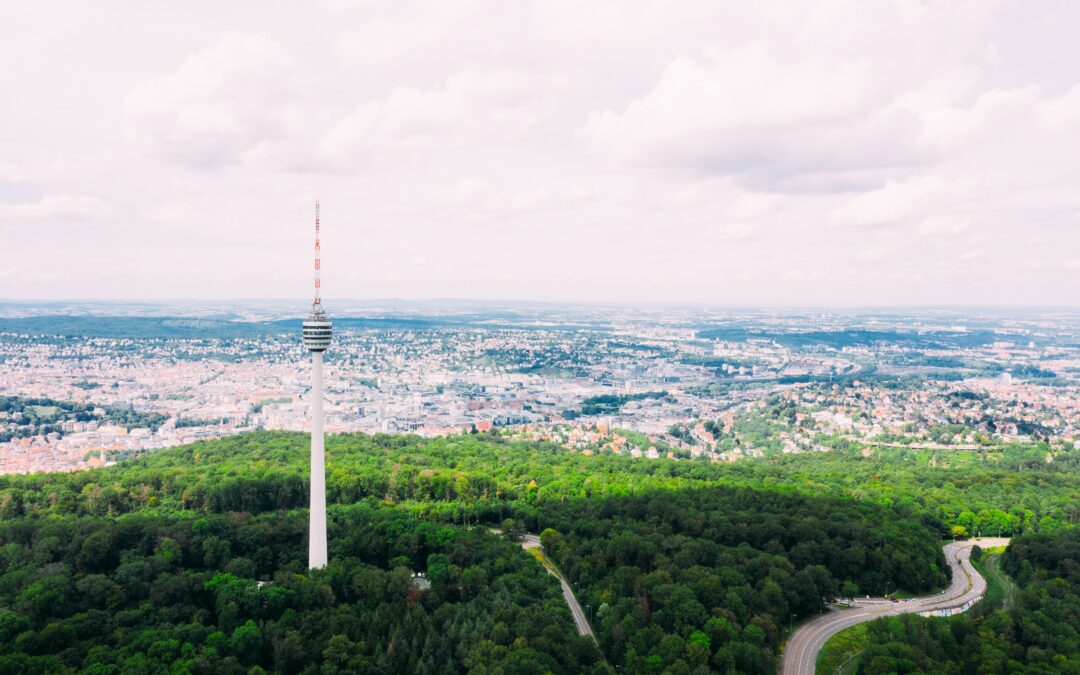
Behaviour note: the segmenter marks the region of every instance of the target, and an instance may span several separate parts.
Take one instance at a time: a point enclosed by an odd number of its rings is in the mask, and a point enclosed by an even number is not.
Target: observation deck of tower
[[[303,324],[303,338],[305,347],[312,352],[320,353],[326,350],[330,345],[332,336],[332,323],[326,313],[321,306],[315,305],[308,317]]]
[[[321,242],[320,205],[316,200],[315,209],[315,271],[314,299],[311,312],[303,325],[303,336],[305,347],[313,352],[323,352],[329,347],[332,336],[332,324],[321,304]]]

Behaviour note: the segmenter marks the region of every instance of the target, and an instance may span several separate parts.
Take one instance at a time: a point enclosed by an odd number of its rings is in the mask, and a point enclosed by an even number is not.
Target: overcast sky
[[[0,19],[0,299],[305,297],[310,291],[313,200],[323,200],[325,298],[430,298],[679,302],[731,305],[1080,304],[1080,2],[647,2],[575,0],[538,2],[189,2],[5,2]]]

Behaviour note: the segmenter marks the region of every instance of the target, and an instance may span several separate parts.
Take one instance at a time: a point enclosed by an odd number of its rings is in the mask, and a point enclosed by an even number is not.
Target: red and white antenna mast
[[[321,255],[320,232],[320,207],[319,200],[315,201],[315,245],[314,252],[315,256],[314,269],[314,287],[315,293],[313,306],[317,307],[321,306]]]

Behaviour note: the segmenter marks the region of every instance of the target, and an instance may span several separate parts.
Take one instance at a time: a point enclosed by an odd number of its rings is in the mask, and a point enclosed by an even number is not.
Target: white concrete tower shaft
[[[309,568],[322,568],[327,564],[328,556],[326,509],[324,430],[323,398],[324,394],[323,355],[322,351],[314,351],[312,355],[311,443],[310,494]]]
[[[305,347],[312,352],[311,427],[310,508],[309,551],[309,569],[326,567],[328,559],[325,471],[324,428],[324,389],[323,352],[330,346],[332,335],[332,324],[321,303],[321,254],[319,204],[316,200],[315,237],[315,296],[310,315],[303,323],[303,339]]]

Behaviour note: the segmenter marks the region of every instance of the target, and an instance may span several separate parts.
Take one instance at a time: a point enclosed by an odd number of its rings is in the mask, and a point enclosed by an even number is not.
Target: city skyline
[[[190,10],[125,5],[128,30],[104,13],[77,4],[9,9],[0,48],[9,63],[0,83],[18,95],[0,113],[0,225],[9,261],[0,272],[0,298],[209,299],[292,296],[307,283],[307,265],[297,264],[309,202],[318,194],[326,207],[329,283],[340,297],[706,304],[712,306],[1057,306],[1074,304],[1080,290],[1080,164],[1080,84],[1069,68],[1075,5],[771,3],[752,15],[733,3],[640,4],[628,12],[620,4],[486,3],[351,7],[328,0],[308,8],[194,5]]]
[[[505,434],[558,438],[569,447],[634,455],[633,448],[613,446],[597,424],[650,435],[659,450],[667,444],[723,462],[754,456],[760,442],[771,452],[806,451],[816,446],[814,435],[826,430],[872,440],[883,434],[910,433],[909,442],[942,444],[942,430],[966,428],[962,447],[985,435],[1016,443],[1035,433],[1073,443],[1078,429],[1076,385],[1078,312],[1041,314],[924,312],[716,312],[644,310],[433,312],[354,320],[343,318],[334,302],[333,343],[325,368],[325,430],[329,433],[411,433],[435,438],[496,429]],[[206,319],[202,311],[122,318],[114,311],[94,318],[72,314],[0,319],[0,400],[0,467],[0,473],[77,468],[206,439],[259,430],[314,431],[314,364],[297,340],[300,322]],[[813,429],[730,447],[717,447],[701,427],[735,411],[755,417],[755,402],[800,392],[798,398],[816,420]],[[304,337],[317,340],[331,324],[307,321]],[[70,409],[50,411],[53,402],[68,402]],[[637,452],[655,459],[646,444]]]

